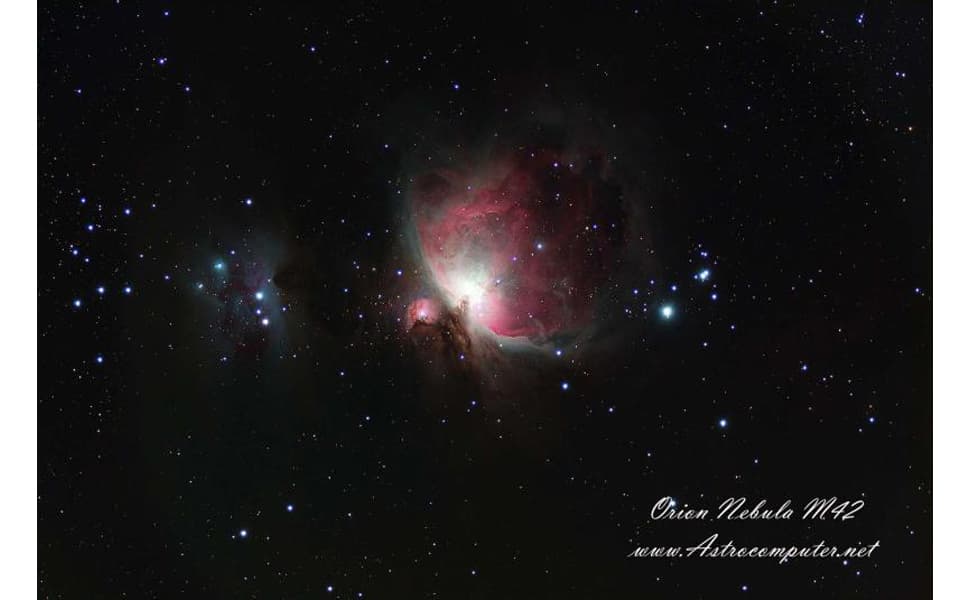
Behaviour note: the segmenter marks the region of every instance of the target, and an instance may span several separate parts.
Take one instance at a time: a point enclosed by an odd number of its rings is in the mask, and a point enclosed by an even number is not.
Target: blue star
[[[667,304],[661,307],[660,312],[662,317],[667,320],[671,319],[674,313],[674,309],[672,305]]]
[[[728,423],[728,422],[725,418],[721,418],[718,422],[719,427],[723,429],[727,427]]]
[[[565,381],[563,381],[560,386],[563,391],[568,391],[570,387],[570,386],[569,382]]]

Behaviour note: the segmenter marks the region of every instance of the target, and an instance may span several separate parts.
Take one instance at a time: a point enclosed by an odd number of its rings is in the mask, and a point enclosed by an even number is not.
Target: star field
[[[39,587],[44,598],[636,598],[918,598],[929,588],[931,471],[930,7],[917,4],[792,5],[787,3],[550,5],[286,6],[272,3],[123,2],[41,6],[39,14]],[[653,523],[649,509],[663,495],[689,507],[737,495],[770,499],[863,498],[868,509],[850,524],[723,525],[719,533],[747,543],[881,540],[872,559],[771,562],[625,559],[633,546],[701,540],[711,531],[705,523]]]

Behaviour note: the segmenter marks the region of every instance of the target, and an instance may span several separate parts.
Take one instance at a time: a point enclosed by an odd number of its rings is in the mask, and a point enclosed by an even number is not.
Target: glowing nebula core
[[[623,233],[620,189],[606,180],[604,161],[596,156],[567,161],[554,151],[527,151],[508,159],[492,160],[472,168],[429,171],[415,178],[410,193],[412,214],[422,258],[447,306],[464,311],[471,319],[499,336],[541,338],[584,327],[591,319],[595,294],[605,278]]]
[[[411,303],[408,307],[406,317],[406,328],[411,329],[416,323],[429,323],[436,322],[440,315],[440,308],[434,300],[426,298],[419,298]]]

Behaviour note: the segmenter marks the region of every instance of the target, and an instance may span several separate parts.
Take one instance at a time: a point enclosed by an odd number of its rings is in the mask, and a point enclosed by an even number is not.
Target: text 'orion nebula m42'
[[[465,313],[472,321],[501,336],[540,340],[556,334],[582,330],[592,318],[596,294],[607,277],[623,235],[620,187],[608,180],[606,160],[597,155],[567,157],[556,151],[522,150],[506,158],[487,160],[476,166],[433,170],[415,177],[410,191],[410,206],[421,256],[445,307]]]

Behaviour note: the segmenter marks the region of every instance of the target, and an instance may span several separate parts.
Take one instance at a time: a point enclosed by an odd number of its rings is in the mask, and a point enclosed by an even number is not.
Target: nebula
[[[610,181],[606,159],[595,153],[577,154],[554,149],[522,150],[501,157],[485,159],[469,166],[434,169],[413,177],[408,202],[421,260],[446,310],[457,311],[496,336],[542,341],[561,334],[578,332],[589,326],[593,317],[596,298],[609,273],[624,234],[621,187]],[[408,322],[424,321],[431,312],[425,312],[425,318],[409,314]]]
[[[264,354],[282,326],[287,308],[280,295],[280,289],[273,280],[275,259],[265,258],[250,257],[248,252],[227,251],[216,255],[207,266],[198,271],[193,286],[195,292],[200,299],[206,299],[205,305],[214,312],[214,321],[211,330],[213,342],[218,342],[222,356],[260,356]]]
[[[431,299],[425,298],[418,298],[408,306],[406,317],[406,328],[410,330],[417,324],[424,323],[433,323],[438,320],[441,312],[437,302]]]

